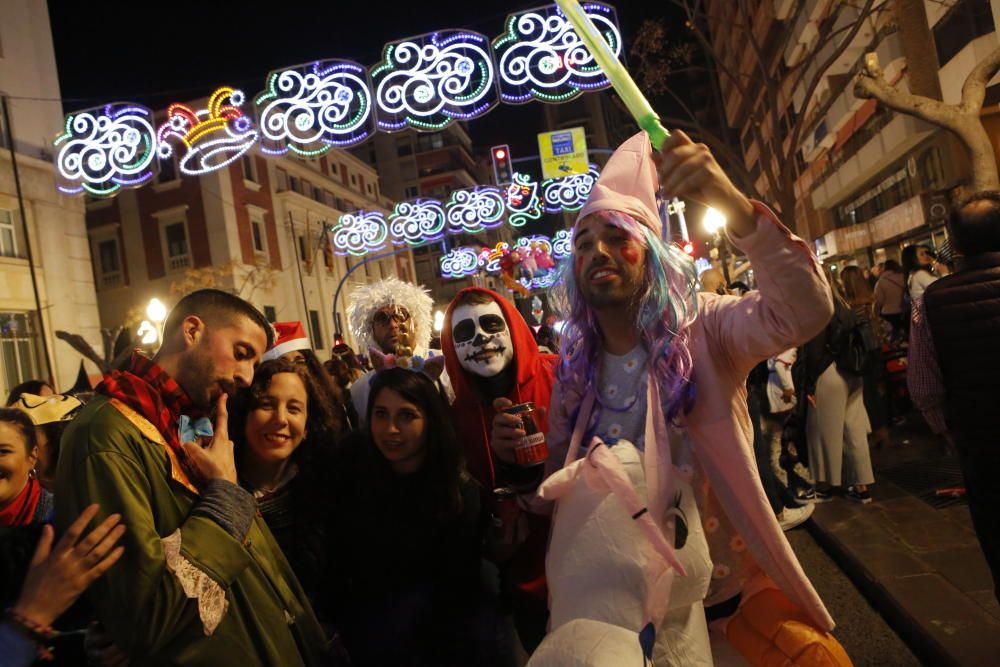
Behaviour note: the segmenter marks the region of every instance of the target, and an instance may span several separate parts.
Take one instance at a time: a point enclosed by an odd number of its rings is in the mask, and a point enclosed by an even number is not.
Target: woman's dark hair
[[[12,424],[20,430],[27,446],[27,450],[29,454],[34,450],[37,445],[35,426],[27,414],[20,410],[15,408],[4,407],[0,409],[0,422],[6,422]]]
[[[36,379],[23,382],[12,389],[7,398],[6,406],[9,407],[14,405],[20,398],[24,394],[32,394],[39,395],[43,388],[47,387],[55,394],[54,388],[45,381]]]
[[[304,359],[304,365],[312,378],[316,389],[320,396],[319,400],[327,406],[330,417],[328,434],[333,438],[337,438],[348,430],[344,407],[346,402],[343,390],[331,377],[312,349],[304,349],[299,351]]]
[[[928,268],[920,264],[917,255],[918,249],[922,247],[926,249],[928,246],[921,244],[912,244],[903,248],[901,257],[904,277],[904,285],[908,288],[910,276],[921,270],[930,272]]]
[[[415,405],[423,414],[426,431],[426,452],[420,472],[424,478],[432,512],[440,519],[452,518],[461,512],[462,507],[460,483],[465,475],[462,453],[451,423],[446,401],[433,381],[423,373],[399,368],[391,368],[376,373],[370,384],[369,400],[366,410],[367,438],[376,480],[372,489],[377,495],[380,491],[379,485],[390,485],[393,475],[390,465],[377,449],[371,436],[372,410],[382,389],[390,389],[396,392],[405,400]]]
[[[250,387],[237,393],[233,399],[230,410],[230,432],[237,448],[246,445],[246,421],[249,413],[259,405],[275,375],[289,373],[298,377],[304,385],[307,396],[307,411],[306,436],[292,456],[296,462],[303,463],[314,457],[320,448],[333,445],[334,429],[334,418],[329,404],[309,372],[303,365],[281,358],[265,361],[256,370]]]
[[[868,282],[864,277],[860,268],[856,266],[847,266],[841,272],[840,277],[845,299],[850,305],[869,304],[874,301],[873,292]]]

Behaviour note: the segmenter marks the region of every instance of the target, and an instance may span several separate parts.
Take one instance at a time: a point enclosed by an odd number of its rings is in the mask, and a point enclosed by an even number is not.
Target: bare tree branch
[[[988,84],[1000,68],[1000,45],[998,45],[987,57],[974,68],[967,78],[962,89],[962,95],[961,110],[965,113],[974,113],[978,114],[982,107],[985,96],[985,91]]]

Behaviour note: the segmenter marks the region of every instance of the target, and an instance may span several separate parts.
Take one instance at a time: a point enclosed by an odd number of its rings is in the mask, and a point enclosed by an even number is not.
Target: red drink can
[[[520,510],[517,501],[517,496],[513,489],[506,487],[493,489],[493,509],[492,516],[494,539],[497,544],[509,546],[515,543],[517,531],[517,523]]]
[[[521,417],[522,427],[526,434],[515,448],[515,459],[518,464],[524,466],[540,465],[548,460],[549,452],[545,436],[538,427],[533,417],[535,409],[532,401],[513,406],[504,410],[505,413]]]

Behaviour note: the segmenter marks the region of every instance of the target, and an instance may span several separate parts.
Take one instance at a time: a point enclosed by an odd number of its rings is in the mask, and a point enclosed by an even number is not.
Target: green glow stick
[[[616,57],[603,37],[581,7],[577,0],[556,0],[556,2],[613,86],[638,124],[650,137],[652,144],[658,151],[669,136],[669,132],[661,125],[659,118],[626,69]]]

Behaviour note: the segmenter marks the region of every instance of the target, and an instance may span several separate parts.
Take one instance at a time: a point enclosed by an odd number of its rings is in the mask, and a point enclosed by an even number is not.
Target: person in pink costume
[[[746,404],[745,379],[759,362],[806,341],[823,329],[834,310],[824,273],[806,243],[789,232],[765,204],[747,199],[727,178],[707,148],[677,130],[655,154],[644,132],[621,144],[607,164],[573,227],[573,251],[555,296],[566,319],[558,377],[551,400],[549,474],[585,456],[594,436],[611,445],[619,437],[656,460],[647,476],[649,515],[666,525],[667,541],[682,555],[681,521],[665,518],[680,505],[680,489],[693,494],[698,509],[686,518],[698,527],[689,533],[703,533],[711,559],[711,571],[693,584],[672,561],[673,596],[686,586],[702,586],[705,606],[726,608],[718,623],[733,645],[755,664],[772,664],[759,657],[779,646],[758,644],[791,633],[803,640],[789,654],[787,642],[779,648],[791,664],[851,664],[831,634],[835,622],[804,573],[768,503],[757,470],[752,446],[753,432]],[[695,292],[695,272],[690,260],[664,242],[656,198],[661,189],[667,194],[711,205],[726,215],[728,239],[752,261],[760,289],[739,297]],[[501,414],[493,420],[493,446],[507,446],[523,435],[516,420]],[[707,631],[703,637],[683,636],[699,655],[707,648]],[[830,663],[814,657],[818,651],[831,658]]]

